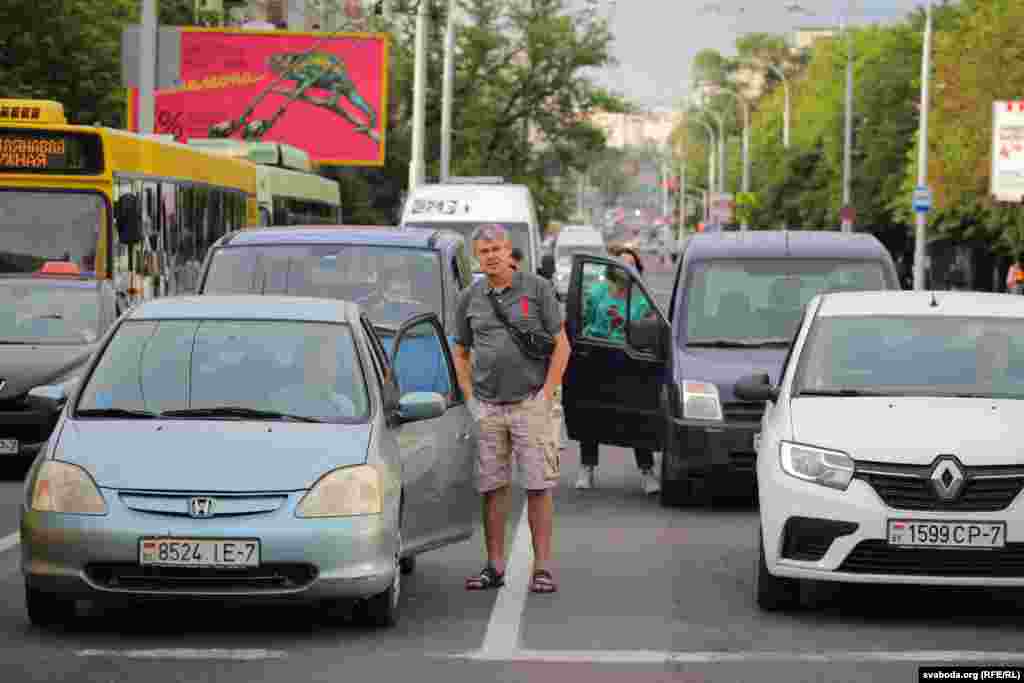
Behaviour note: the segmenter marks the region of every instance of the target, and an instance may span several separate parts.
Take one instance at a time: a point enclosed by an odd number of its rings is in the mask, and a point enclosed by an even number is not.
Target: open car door
[[[403,545],[413,554],[472,537],[478,505],[478,497],[474,488],[474,472],[477,442],[474,437],[472,417],[460,394],[448,343],[437,315],[429,313],[412,317],[397,330],[388,346],[391,362],[402,396],[417,392],[437,393],[444,397],[446,409],[441,417],[408,423],[401,426],[398,437],[403,463],[403,482],[405,494],[405,511],[403,523]]]
[[[660,450],[665,426],[660,400],[663,385],[669,377],[670,328],[666,318],[635,269],[619,261],[595,256],[576,255],[573,261],[567,300],[566,327],[572,350],[563,385],[563,400],[567,430],[570,438],[624,447]]]

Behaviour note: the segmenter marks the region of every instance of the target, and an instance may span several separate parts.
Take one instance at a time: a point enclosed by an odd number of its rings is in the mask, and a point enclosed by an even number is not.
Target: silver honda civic
[[[70,397],[58,385],[35,391],[37,397],[64,404],[56,429],[28,473],[20,523],[28,615],[32,622],[47,626],[75,618],[76,601],[180,597],[254,601],[262,599],[352,603],[369,624],[392,625],[398,612],[402,574],[417,553],[471,537],[477,500],[473,488],[474,441],[467,438],[472,422],[464,402],[458,400],[447,341],[438,320],[431,313],[411,319],[397,331],[389,358],[373,327],[353,304],[333,300],[255,296],[207,296],[154,300],[136,307],[113,326]],[[393,363],[407,346],[442,354],[453,392],[400,391]]]

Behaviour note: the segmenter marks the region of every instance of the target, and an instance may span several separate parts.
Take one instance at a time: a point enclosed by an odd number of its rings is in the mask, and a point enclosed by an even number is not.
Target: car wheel
[[[756,603],[764,611],[774,611],[790,609],[800,605],[800,582],[796,579],[773,576],[768,570],[764,550],[763,533],[759,525],[757,539],[758,559],[754,583]]]
[[[397,623],[401,593],[401,579],[402,573],[398,553],[396,553],[394,562],[393,581],[387,590],[365,600],[361,605],[361,620],[368,625],[378,627],[392,627]]]
[[[63,598],[26,586],[26,604],[29,620],[37,626],[44,627],[63,625],[69,625],[74,621],[76,614],[75,601]]]
[[[416,563],[416,557],[414,556],[400,558],[399,565],[402,574],[407,575],[411,574],[415,571]]]

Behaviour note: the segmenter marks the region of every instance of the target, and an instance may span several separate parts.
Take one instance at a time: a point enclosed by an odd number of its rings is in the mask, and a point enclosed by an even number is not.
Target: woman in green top
[[[624,343],[626,322],[643,318],[653,313],[646,297],[636,292],[630,302],[629,289],[630,284],[628,272],[620,268],[608,267],[605,281],[596,282],[587,292],[584,303],[584,336]],[[599,460],[599,443],[595,441],[582,441],[580,445],[581,459],[581,469],[576,485],[577,490],[594,488],[596,466]],[[645,493],[651,494],[660,491],[660,483],[654,471],[653,451],[646,449],[635,449],[636,463],[641,472],[642,487]],[[642,275],[643,270],[638,255],[631,249],[621,247],[610,250],[611,254],[634,268]],[[630,313],[627,318],[627,305]]]

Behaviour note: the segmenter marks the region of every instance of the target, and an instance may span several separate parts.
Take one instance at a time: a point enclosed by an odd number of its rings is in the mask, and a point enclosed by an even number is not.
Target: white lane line
[[[830,663],[834,662],[855,663],[937,662],[942,663],[1013,663],[1024,662],[1024,652],[948,651],[832,651],[810,652],[760,651],[714,651],[692,652],[650,651],[595,651],[517,650],[499,654],[477,651],[458,654],[437,655],[446,658],[486,661],[609,664],[650,664],[689,663],[703,664],[724,663]]]
[[[141,659],[213,660],[254,661],[285,658],[287,654],[283,651],[259,649],[195,649],[173,648],[174,649],[118,650],[86,649],[77,651],[76,655],[80,657],[95,657]]]
[[[527,596],[532,559],[532,546],[528,518],[528,501],[524,501],[522,513],[515,532],[512,551],[506,566],[506,584],[498,590],[498,595],[483,640],[480,652],[493,659],[500,659],[519,651],[521,622]]]
[[[0,539],[0,552],[3,552],[18,545],[20,541],[20,532],[15,532],[1,538]]]

